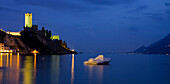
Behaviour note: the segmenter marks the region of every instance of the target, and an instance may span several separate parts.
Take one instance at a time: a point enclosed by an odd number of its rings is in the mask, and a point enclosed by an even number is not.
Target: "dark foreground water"
[[[8,54],[4,54],[0,56],[0,84],[170,84],[170,56],[164,55],[137,55],[115,54],[104,54],[105,57],[110,57],[112,60],[110,64],[108,65],[84,65],[83,62],[87,60],[91,57],[95,57],[99,54],[90,54],[68,55],[60,55],[62,56],[57,55],[35,56],[37,55],[30,56],[12,55]]]

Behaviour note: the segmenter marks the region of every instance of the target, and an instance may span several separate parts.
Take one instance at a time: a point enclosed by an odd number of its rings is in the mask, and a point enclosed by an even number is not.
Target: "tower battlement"
[[[32,26],[32,13],[25,13],[25,27],[27,27],[31,28]]]
[[[32,16],[32,13],[25,13],[25,16]]]

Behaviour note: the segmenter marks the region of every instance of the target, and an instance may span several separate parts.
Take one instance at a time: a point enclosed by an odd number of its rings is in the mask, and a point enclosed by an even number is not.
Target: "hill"
[[[134,51],[133,52],[133,53],[137,53],[150,54],[170,54],[170,34],[169,34],[162,39],[153,43],[149,46],[147,47],[142,47],[141,49],[141,47],[137,49]]]
[[[4,43],[4,45],[9,47],[10,49],[15,50],[19,50],[19,53],[24,54],[29,54],[34,50],[40,51],[38,52],[41,54],[69,54],[76,53],[76,52],[71,50],[68,48],[66,43],[62,43],[64,42],[61,40],[52,40],[48,37],[39,33],[39,32],[33,30],[29,31],[23,30],[20,32],[21,36],[16,36],[5,33],[7,32],[1,31],[0,32],[0,42],[3,43]]]

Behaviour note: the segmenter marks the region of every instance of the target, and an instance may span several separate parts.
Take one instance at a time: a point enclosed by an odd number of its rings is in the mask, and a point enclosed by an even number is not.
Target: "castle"
[[[52,34],[51,30],[45,30],[45,26],[44,28],[43,26],[41,30],[38,29],[38,25],[33,25],[32,20],[33,19],[32,16],[33,16],[32,13],[25,13],[25,24],[22,31],[16,32],[12,32],[8,31],[6,32],[1,29],[0,32],[0,52],[11,53],[29,54],[32,54],[32,52],[34,53],[38,51],[41,54],[67,54],[78,53],[74,51],[71,51],[71,49],[67,47],[67,43],[59,38],[59,35],[52,35]]]
[[[31,28],[32,26],[32,13],[28,14],[30,13],[25,13],[25,27],[27,27]]]
[[[35,31],[36,33],[37,34],[38,34],[42,36],[48,36],[48,33],[51,33],[51,31],[45,30],[45,27],[42,27],[42,30],[38,30],[38,25],[32,25],[32,13],[25,13],[25,23],[24,30],[27,31]],[[51,35],[49,36],[51,40],[59,40],[59,35]]]
[[[38,30],[38,25],[32,25],[32,13],[25,13],[25,20],[24,31],[35,31],[35,33],[40,35],[43,36],[50,36],[48,37],[52,40],[60,40],[59,37],[59,35],[52,35],[51,36],[51,31],[45,30],[45,27],[42,27],[42,30]],[[17,32],[12,32],[8,31],[5,33],[10,35],[17,36],[21,36],[21,33],[20,35],[21,31]],[[2,28],[1,31],[3,31]],[[50,35],[48,35],[49,33]]]
[[[32,13],[25,13],[25,23],[24,30],[29,31],[37,31],[38,29],[38,25],[32,25]]]

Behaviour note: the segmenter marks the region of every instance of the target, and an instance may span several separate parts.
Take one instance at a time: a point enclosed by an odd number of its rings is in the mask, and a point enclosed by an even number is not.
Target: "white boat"
[[[108,64],[111,60],[111,58],[104,58],[104,56],[103,55],[99,55],[99,56],[95,58],[91,58],[87,61],[84,62],[84,64],[89,64],[96,65],[99,64],[97,65],[104,64]]]

